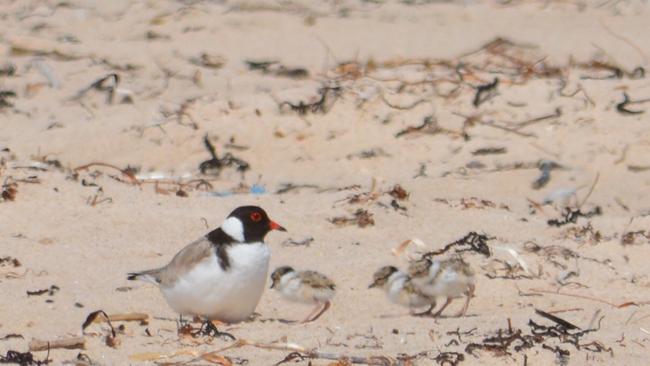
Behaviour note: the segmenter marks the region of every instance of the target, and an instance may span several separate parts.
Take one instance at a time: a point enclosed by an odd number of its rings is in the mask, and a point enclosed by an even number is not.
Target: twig
[[[122,174],[131,180],[132,184],[139,184],[140,182],[130,170],[126,169],[122,169],[114,165],[106,163],[98,162],[94,162],[87,164],[74,168],[72,171],[77,172],[81,170],[86,170],[94,166],[99,166],[106,167],[118,170]]]
[[[381,93],[380,96],[383,102],[391,108],[399,110],[410,110],[414,108],[420,104],[424,103],[428,100],[424,99],[420,99],[415,101],[408,105],[402,106],[394,104],[388,101],[383,93]]]
[[[649,60],[649,58],[647,54],[638,46],[623,36],[620,35],[616,33],[615,33],[602,19],[599,21],[602,27],[612,36],[622,41],[627,44],[631,47],[635,49],[643,58],[645,63],[647,64]]]
[[[92,321],[92,323],[98,323],[110,321],[112,322],[119,321],[134,321],[145,322],[149,319],[149,315],[144,313],[126,313],[124,314],[114,314],[108,315],[108,318],[102,317],[95,317]]]
[[[612,307],[617,308],[624,308],[630,306],[638,306],[640,303],[630,301],[619,304],[618,305],[608,301],[603,300],[599,298],[592,297],[584,295],[562,293],[555,291],[536,289],[532,288],[530,291],[538,293],[542,293],[569,297],[578,298],[584,299],[601,303],[606,304]],[[648,302],[641,302],[642,305]]]
[[[520,129],[518,128],[511,128],[504,126],[499,125],[494,123],[494,121],[479,121],[482,125],[491,127],[503,130],[524,137],[537,137],[535,134],[531,133],[526,133],[518,131]]]
[[[46,341],[34,339],[29,343],[29,350],[32,352],[42,351],[50,349],[57,349],[61,348],[68,349],[85,349],[85,337],[75,337],[73,338],[62,339],[50,341]]]
[[[575,329],[580,329],[580,328],[565,320],[546,312],[535,308],[535,312],[539,315],[548,319],[560,325],[565,328],[570,330]]]
[[[580,203],[577,207],[578,207],[579,210],[587,201],[593,192],[599,180],[599,172],[598,172],[591,186],[590,185],[590,189],[587,194]]]
[[[360,364],[376,366],[406,366],[406,362],[387,356],[353,356],[335,353],[323,352],[313,349],[307,349],[304,347],[293,343],[275,344],[268,344],[246,341],[248,340],[239,340],[228,346],[213,352],[207,353],[193,360],[186,362],[188,363],[198,361],[202,359],[207,355],[212,354],[219,354],[226,350],[248,346],[262,349],[286,351],[300,354],[294,355],[294,359],[299,358],[315,359],[341,361],[356,364]]]
[[[553,113],[548,114],[517,123],[515,126],[515,130],[519,130],[523,128],[542,121],[549,119],[560,118],[558,117],[562,116],[562,111],[560,107],[557,107]]]

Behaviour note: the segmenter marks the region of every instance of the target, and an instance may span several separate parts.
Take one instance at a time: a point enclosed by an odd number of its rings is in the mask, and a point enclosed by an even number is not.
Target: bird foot
[[[191,335],[195,337],[206,336],[217,338],[217,337],[222,338],[228,338],[231,340],[236,340],[236,336],[235,338],[231,333],[219,331],[214,322],[210,320],[206,320],[206,321],[202,323],[200,328]],[[217,322],[222,325],[225,323]]]
[[[201,323],[200,327],[196,328],[189,323],[184,324],[179,327],[178,332],[179,335],[191,336],[193,338],[206,337],[223,338],[227,338],[231,340],[236,340],[236,337],[229,333],[218,330],[217,325],[225,325],[224,323],[208,320],[206,320]]]

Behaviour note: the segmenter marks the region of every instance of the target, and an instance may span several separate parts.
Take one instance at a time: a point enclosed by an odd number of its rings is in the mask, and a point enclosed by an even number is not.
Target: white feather
[[[234,239],[240,242],[245,242],[244,235],[244,230],[242,222],[238,218],[234,217],[229,217],[222,223],[221,228],[223,231]]]

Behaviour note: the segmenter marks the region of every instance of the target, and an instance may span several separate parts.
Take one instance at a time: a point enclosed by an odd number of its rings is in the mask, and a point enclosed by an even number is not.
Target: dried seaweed
[[[556,345],[548,345],[552,342],[567,343],[572,345],[578,350],[584,349],[593,352],[609,351],[611,354],[611,348],[607,348],[598,341],[582,344],[580,342],[582,337],[589,333],[600,330],[600,325],[601,317],[598,323],[598,327],[585,330],[581,330],[576,326],[569,322],[556,316],[540,310],[536,309],[537,314],[556,323],[550,326],[538,324],[530,318],[528,324],[530,333],[525,333],[520,329],[513,329],[508,319],[508,329],[499,329],[496,336],[486,337],[479,343],[471,343],[466,346],[465,351],[473,355],[475,351],[480,349],[492,352],[496,356],[512,355],[512,351],[519,352],[522,350],[532,348],[538,345],[557,354],[559,358],[569,358],[570,352],[561,348]]]
[[[391,190],[387,192],[390,196],[398,200],[407,200],[409,197],[410,193],[404,189],[401,185],[397,184],[396,184]]]
[[[326,114],[332,106],[332,105],[337,99],[341,91],[341,86],[334,85],[336,86],[323,86],[317,90],[319,95],[317,100],[313,102],[300,101],[296,104],[289,101],[284,101],[277,104],[281,112],[284,106],[288,106],[292,111],[296,112],[300,115],[306,115],[309,113],[317,113]]]
[[[15,92],[7,90],[0,90],[0,111],[2,108],[9,107],[14,107],[13,103],[9,101],[9,98],[16,98],[17,96]]]
[[[562,167],[561,165],[553,161],[547,160],[539,160],[538,167],[542,174],[532,183],[532,188],[537,190],[543,188],[550,181],[551,177],[551,171],[558,168]]]
[[[560,219],[552,219],[547,221],[548,226],[554,226],[558,227],[566,225],[570,223],[576,223],[579,217],[590,218],[597,215],[602,215],[602,210],[600,206],[597,206],[591,210],[587,212],[582,212],[581,209],[574,209],[567,207],[565,210],[564,216]]]
[[[115,73],[111,73],[97,80],[92,83],[87,87],[79,91],[71,100],[79,100],[83,98],[90,90],[94,90],[106,93],[106,104],[112,104],[116,90],[120,82],[120,76]]]
[[[213,55],[202,52],[199,56],[190,58],[190,62],[195,65],[207,68],[214,69],[219,69],[223,67],[226,62],[226,58],[222,56],[218,55]]]
[[[192,329],[189,333],[192,337],[197,338],[202,337],[223,338],[225,339],[236,340],[235,336],[227,332],[223,332],[217,329],[217,328],[213,322],[209,320],[207,320],[202,323],[200,327],[196,330]]]
[[[380,148],[373,148],[371,149],[365,150],[358,152],[360,153],[353,154],[349,154],[345,157],[348,159],[358,158],[361,159],[369,159],[379,157],[390,157],[391,155],[387,153],[384,149]]]
[[[527,274],[528,272],[518,263],[513,265],[506,261],[498,259],[493,259],[489,264],[483,267],[485,270],[485,277],[492,279],[505,279],[509,280],[530,279],[534,277]],[[495,268],[494,265],[496,263],[502,266],[499,268]],[[520,274],[523,272],[525,274]]]
[[[645,239],[647,243],[650,243],[650,232],[648,232],[644,230],[639,230],[637,231],[633,231],[624,233],[621,238],[621,243],[624,245],[631,245],[636,243],[636,238],[641,237]]]
[[[10,339],[24,339],[24,337],[20,334],[11,333],[4,336],[0,337],[0,341],[2,341]]]
[[[443,366],[458,366],[461,362],[465,360],[465,356],[463,354],[456,352],[442,352],[433,359],[440,365]]]
[[[483,103],[492,98],[496,93],[496,89],[499,83],[499,78],[495,78],[492,82],[486,84],[480,85],[476,87],[476,92],[472,103],[474,107],[479,107]]]
[[[319,186],[312,184],[300,184],[288,183],[284,183],[276,190],[275,194],[284,194],[294,190],[298,190],[304,188],[316,189],[320,188]]]
[[[234,167],[239,172],[243,173],[250,169],[250,165],[245,161],[232,155],[230,152],[225,154],[220,159],[217,154],[214,146],[211,142],[207,134],[204,136],[204,144],[211,156],[211,158],[200,163],[199,168],[202,174],[206,174],[210,173],[218,176],[223,168],[230,167]]]
[[[512,355],[510,348],[514,343],[513,350],[517,352],[534,347],[535,343],[539,343],[544,340],[541,336],[527,335],[522,334],[522,330],[505,330],[499,329],[496,336],[488,337],[484,338],[481,343],[471,343],[466,346],[465,352],[474,356],[474,351],[481,349],[492,352],[496,356]]]
[[[4,182],[1,188],[1,192],[0,195],[4,201],[14,201],[18,192],[17,187],[18,189],[18,184],[14,181],[9,178],[11,177],[7,177]]]
[[[456,249],[456,253],[469,251],[473,251],[490,258],[491,252],[489,247],[486,242],[495,238],[490,237],[485,234],[479,234],[475,232],[470,232],[460,239],[446,245],[442,249],[428,252],[422,255],[423,258],[430,258],[434,256],[442,254],[454,247],[467,247],[465,248]]]
[[[110,328],[110,334],[106,336],[105,342],[109,347],[116,348],[119,344],[119,343],[115,329],[113,326],[109,316],[103,310],[99,310],[90,313],[82,325],[82,333],[84,333],[85,329],[92,324],[95,323],[99,316],[103,316]]]
[[[60,289],[57,285],[53,285],[49,287],[50,288],[31,291],[26,291],[27,296],[38,296],[42,295],[47,294],[50,296],[52,296],[57,293]]]
[[[626,107],[631,104],[635,104],[647,102],[648,100],[631,101],[627,93],[623,92],[623,101],[620,102],[616,104],[616,109],[619,113],[627,115],[636,115],[644,113],[644,111],[640,110],[631,110]]]
[[[443,129],[438,125],[437,120],[432,116],[430,115],[425,117],[420,125],[416,126],[410,126],[396,133],[395,136],[397,138],[410,134],[417,133],[432,134],[436,134],[442,132],[450,132]]]
[[[472,152],[472,155],[479,156],[484,155],[503,154],[507,153],[507,148],[505,147],[488,147],[484,148],[480,148]]]
[[[14,76],[16,71],[16,67],[15,65],[10,63],[7,63],[1,67],[0,68],[0,76]]]
[[[583,226],[575,226],[567,228],[562,235],[566,238],[570,238],[575,241],[580,243],[587,242],[593,244],[597,244],[603,240],[603,235],[599,230],[595,230],[590,221],[587,225]]]
[[[46,365],[50,363],[49,356],[49,349],[48,354],[44,360],[36,360],[31,352],[20,352],[12,350],[8,350],[4,356],[0,355],[0,363],[7,364],[17,364],[21,366],[35,366]]]
[[[458,200],[451,200],[444,198],[435,198],[434,201],[440,203],[448,205],[450,207],[464,209],[462,210],[471,209],[475,209],[496,208],[508,211],[511,209],[508,206],[502,203],[498,204],[492,201],[475,197],[464,197]]]
[[[288,67],[284,65],[280,64],[276,61],[258,61],[244,60],[250,70],[255,71],[260,71],[264,74],[270,74],[279,77],[285,77],[295,79],[304,79],[309,77],[309,73],[307,69],[300,67]]]
[[[16,268],[16,267],[20,267],[22,265],[20,261],[16,258],[10,256],[0,257],[0,267],[10,266]]]
[[[73,169],[73,178],[76,180],[78,177],[78,172],[82,170],[86,170],[94,166],[100,166],[118,170],[121,174],[129,179],[130,183],[135,184],[140,184],[139,180],[135,176],[135,171],[132,167],[128,166],[124,170],[111,164],[104,163],[100,162],[94,162],[77,167]],[[116,180],[121,181],[121,180],[116,178]]]
[[[362,209],[358,209],[353,215],[352,217],[340,216],[329,219],[330,222],[335,225],[338,226],[357,225],[358,227],[363,228],[369,226],[373,226],[375,223],[372,213],[367,210]]]
[[[273,365],[275,366],[282,365],[282,364],[290,362],[301,361],[305,360],[307,358],[298,352],[290,352],[285,358],[278,362]]]

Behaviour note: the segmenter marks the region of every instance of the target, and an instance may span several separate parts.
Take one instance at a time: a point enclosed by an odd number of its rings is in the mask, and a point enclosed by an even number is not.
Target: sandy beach
[[[6,1],[0,4],[0,256],[0,360],[31,365],[47,359],[54,365],[344,365],[362,363],[373,365],[646,365],[650,343],[650,196],[650,119],[648,8],[647,1],[235,1],[56,1]],[[285,301],[275,291],[265,291],[252,320],[222,328],[239,340],[178,333],[176,315],[153,284],[126,281],[126,273],[165,265],[181,247],[219,226],[228,213],[240,205],[260,205],[289,232],[270,232],[271,269],[283,265],[323,272],[338,285],[332,308],[314,323],[292,324],[309,313],[311,307]],[[447,248],[439,257],[460,254],[476,272],[476,292],[465,317],[453,317],[463,302],[458,300],[438,319],[409,316],[407,309],[389,302],[381,291],[368,289],[374,270],[384,265],[407,266],[409,258]],[[101,310],[111,316],[126,314],[142,321],[98,321],[81,329],[89,314]],[[447,246],[475,232],[490,251],[482,252],[466,241]],[[77,339],[71,349],[47,347],[47,342]],[[394,249],[408,239],[418,242],[399,255]],[[33,340],[46,342],[38,351]]]

